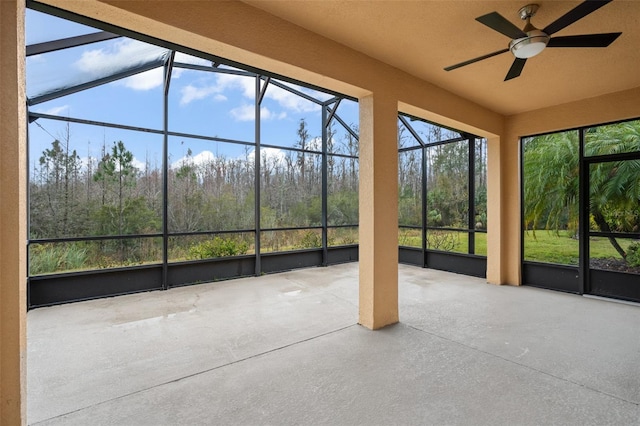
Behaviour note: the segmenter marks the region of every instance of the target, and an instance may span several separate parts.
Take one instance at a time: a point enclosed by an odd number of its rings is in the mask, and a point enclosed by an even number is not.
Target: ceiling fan
[[[445,71],[450,71],[509,51],[516,57],[506,76],[504,81],[510,80],[520,75],[528,58],[535,56],[540,53],[547,47],[608,47],[621,33],[609,33],[550,37],[555,33],[574,23],[613,0],[586,0],[541,30],[538,29],[531,24],[530,20],[537,12],[539,5],[535,4],[530,4],[523,7],[518,12],[521,19],[526,21],[524,28],[520,29],[497,12],[493,12],[476,18],[476,20],[494,30],[512,39],[507,48],[444,68]]]

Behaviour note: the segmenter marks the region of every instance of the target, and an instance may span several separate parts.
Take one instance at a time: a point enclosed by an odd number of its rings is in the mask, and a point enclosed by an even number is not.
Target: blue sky
[[[169,130],[251,142],[254,142],[254,95],[255,79],[251,77],[174,68],[169,99]],[[121,80],[32,106],[31,111],[62,116],[115,123],[161,130],[163,125],[162,84],[164,71],[160,67]],[[44,89],[80,83],[107,75],[114,70],[162,57],[164,50],[130,39],[120,38],[90,45],[29,57],[27,61],[27,91],[30,96]],[[270,84],[261,106],[261,143],[287,147],[296,144],[299,119],[306,119],[310,137],[317,141],[321,134],[321,113],[319,105]],[[72,123],[69,128],[71,146],[83,159],[99,157],[104,142],[109,147],[114,141],[122,140],[135,157],[135,161],[140,169],[145,162],[161,164],[162,135],[77,124]],[[95,29],[29,10],[26,16],[26,39],[29,44],[95,32]],[[171,163],[177,164],[190,148],[194,157],[203,158],[222,155],[233,158],[247,155],[245,146],[173,137],[169,140]],[[30,163],[34,164],[54,138],[64,139],[67,124],[57,121],[40,119],[29,126],[30,148]],[[343,101],[337,112],[346,123],[357,125],[358,109],[356,102]],[[178,53],[175,61],[209,65],[208,61]],[[321,101],[332,96],[305,88],[298,88]],[[347,133],[338,125],[333,126],[338,132],[334,138],[334,144],[340,144]],[[276,159],[285,155],[277,149],[271,149],[266,151]]]

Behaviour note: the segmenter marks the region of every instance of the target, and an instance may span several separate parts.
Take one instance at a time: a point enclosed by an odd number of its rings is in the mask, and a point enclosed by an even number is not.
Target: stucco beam
[[[640,117],[640,87],[632,89],[559,105],[506,117],[505,122],[505,134],[515,137],[559,131],[584,126]]]
[[[382,89],[400,101],[429,112],[443,124],[462,123],[478,130],[477,135],[496,134],[501,130],[503,117],[477,104],[341,44],[241,2],[234,1],[210,2],[183,0],[168,0],[160,2],[115,0],[40,0],[45,3],[105,22],[223,57],[241,63],[304,81],[358,98]]]

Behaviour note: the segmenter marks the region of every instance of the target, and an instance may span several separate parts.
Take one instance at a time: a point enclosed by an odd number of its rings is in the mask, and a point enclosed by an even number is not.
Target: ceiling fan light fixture
[[[550,37],[545,33],[536,29],[527,32],[527,37],[512,40],[509,44],[509,49],[516,58],[527,59],[535,56],[542,52],[545,48],[550,39]]]

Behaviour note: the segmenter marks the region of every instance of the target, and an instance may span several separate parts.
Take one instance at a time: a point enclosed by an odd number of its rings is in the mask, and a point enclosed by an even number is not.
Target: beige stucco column
[[[367,328],[376,329],[398,322],[398,232],[397,182],[398,164],[397,141],[397,101],[377,93],[359,99],[360,117],[359,147],[360,151],[359,212],[359,323]]]
[[[488,177],[487,200],[488,230],[487,235],[487,281],[492,284],[521,285],[520,268],[520,184],[519,161],[519,141],[517,136],[504,132],[501,137],[487,137],[488,147],[488,160],[487,171]]]
[[[0,337],[0,425],[17,425],[26,423],[25,365],[26,353],[26,203],[26,112],[24,88],[24,0],[1,0],[0,5],[0,81]]]
[[[487,154],[488,158],[487,167],[487,282],[494,284],[503,284],[505,279],[503,271],[504,263],[506,259],[502,249],[502,240],[504,224],[502,210],[502,200],[504,193],[502,186],[501,145],[499,137],[491,137],[487,139]]]
[[[522,236],[521,225],[520,175],[520,144],[519,135],[506,128],[500,146],[500,165],[503,178],[501,185],[501,222],[502,236],[501,241],[502,277],[501,284],[521,285],[521,240]]]

